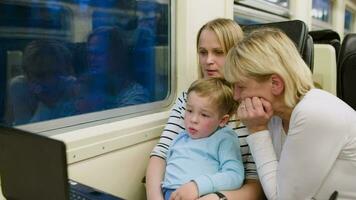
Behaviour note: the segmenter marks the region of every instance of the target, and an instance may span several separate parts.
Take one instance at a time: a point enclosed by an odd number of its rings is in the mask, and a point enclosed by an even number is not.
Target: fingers
[[[264,111],[263,105],[261,101],[261,98],[257,97],[253,97],[251,98],[247,98],[242,101],[239,107],[243,113],[253,114],[254,113],[263,113]]]
[[[267,116],[271,117],[273,115],[273,111],[271,103],[262,98],[259,100],[261,100],[262,106],[264,110],[267,115]]]
[[[269,120],[273,114],[273,112],[272,105],[266,100],[262,98],[258,97],[252,97],[250,98],[246,98],[242,101],[241,102],[237,112],[238,117],[243,123],[250,131],[250,133],[258,132],[258,131],[267,129]]]
[[[175,200],[177,198],[175,198],[177,195],[176,191],[174,192],[172,192],[170,197],[169,200]]]

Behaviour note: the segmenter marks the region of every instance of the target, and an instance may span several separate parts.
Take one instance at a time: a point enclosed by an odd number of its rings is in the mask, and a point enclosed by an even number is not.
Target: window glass
[[[234,19],[238,24],[242,25],[259,24],[264,23],[268,23],[280,21],[285,21],[289,19],[285,17],[283,17],[269,13],[264,12],[254,9],[238,5],[234,5]]]
[[[345,33],[347,33],[351,32],[353,27],[352,27],[354,15],[353,14],[350,10],[345,10],[345,18],[344,25]]]
[[[325,22],[330,23],[331,21],[331,10],[332,6],[330,0],[313,0],[312,3],[312,17],[315,19]]]
[[[154,109],[160,107],[154,103],[164,101],[170,95],[170,77],[171,71],[169,61],[169,0],[112,0],[108,1],[96,0],[87,1],[75,0],[54,0],[48,1],[16,0],[5,0],[0,2],[0,123],[12,126],[23,125],[30,125],[36,122],[44,123],[53,120],[64,120],[69,117],[74,117],[67,123],[54,123],[63,126],[68,126],[122,116]]]
[[[289,6],[289,0],[263,0],[269,2],[269,3],[273,3],[273,4],[286,8],[290,7]]]
[[[235,0],[235,4],[237,5],[241,5],[247,7],[257,10],[269,13],[280,16],[289,18],[290,13],[289,10],[289,0],[247,0],[239,1]]]

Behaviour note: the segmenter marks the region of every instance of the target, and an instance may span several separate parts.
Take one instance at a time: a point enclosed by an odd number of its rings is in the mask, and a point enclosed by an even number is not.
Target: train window
[[[289,18],[290,14],[289,9],[289,0],[245,0],[241,1],[235,0],[235,4],[245,6],[256,9],[257,10],[261,10],[265,12],[277,15],[284,17]]]
[[[285,21],[289,19],[288,18],[265,12],[250,8],[240,5],[234,5],[234,20],[238,23],[242,25],[266,23],[281,21]]]
[[[345,34],[352,32],[353,29],[354,15],[352,11],[348,9],[346,9],[345,12],[344,30]]]
[[[332,28],[331,22],[332,14],[332,1],[330,0],[313,0],[312,3],[312,14],[313,22],[312,20],[313,29],[323,29]]]
[[[170,0],[112,0],[108,1],[96,0],[87,1],[69,0],[34,1],[30,0],[5,0],[0,2],[0,72],[0,123],[11,126],[21,126],[30,130],[38,132],[85,124],[96,123],[137,115],[159,109],[168,104],[168,99],[171,93],[171,77],[169,29],[170,7]]]

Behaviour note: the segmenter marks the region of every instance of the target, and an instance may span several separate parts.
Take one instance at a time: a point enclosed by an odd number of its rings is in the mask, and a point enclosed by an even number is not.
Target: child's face
[[[212,104],[208,96],[204,97],[199,96],[196,92],[193,91],[189,93],[187,103],[184,122],[186,130],[189,134],[191,138],[195,139],[207,137],[211,135],[219,126],[224,126],[227,120],[225,118],[229,116],[227,115],[222,116],[216,105],[212,105]]]

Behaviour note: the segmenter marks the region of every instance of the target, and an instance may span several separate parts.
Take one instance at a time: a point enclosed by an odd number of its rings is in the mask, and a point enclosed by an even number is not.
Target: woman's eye
[[[224,55],[224,52],[219,50],[214,52],[216,53],[214,54],[219,55]]]
[[[206,55],[207,53],[207,51],[201,50],[199,52],[200,55]]]

